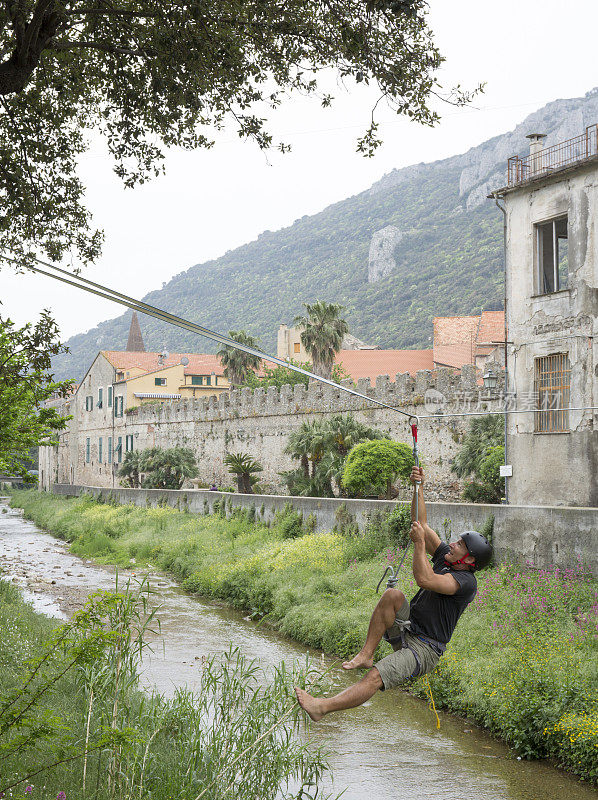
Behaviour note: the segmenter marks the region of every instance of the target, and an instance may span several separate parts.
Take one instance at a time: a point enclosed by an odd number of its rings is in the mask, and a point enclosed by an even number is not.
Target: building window
[[[155,385],[158,386],[165,386],[167,382],[166,378],[162,378],[156,377],[155,380]]]
[[[109,385],[107,392],[108,392],[107,399],[107,405],[108,407],[112,407],[113,397],[113,387]]]
[[[86,411],[90,411],[93,410],[93,396],[86,396]]]
[[[108,463],[111,464],[113,459],[112,438],[113,437],[108,437]]]
[[[570,361],[567,353],[559,353],[535,359],[535,391],[538,409],[535,414],[535,432],[541,433],[556,432],[564,432],[569,430],[568,408],[570,404]]]
[[[97,406],[98,408],[102,408],[103,404],[103,388],[98,388],[98,399]]]
[[[202,385],[203,383],[203,377],[201,376],[192,376],[191,380],[191,384],[194,385]]]
[[[103,438],[99,436],[98,445],[98,462],[101,464],[103,461]]]
[[[300,343],[294,343],[294,352],[295,354],[299,354],[300,352]]]
[[[205,379],[205,385],[210,386],[211,384],[211,378],[210,376],[206,376]]]
[[[119,396],[114,396],[114,417],[123,417],[123,395]]]
[[[126,448],[126,452],[130,452],[133,451],[133,435],[127,435],[126,438],[126,442],[125,444]]]
[[[120,463],[122,462],[122,438],[120,435],[118,438],[118,443],[116,449],[117,458],[117,462]]]
[[[90,463],[90,438],[86,438],[86,458],[85,456],[86,463]]]
[[[535,226],[536,230],[536,294],[543,294],[553,293],[568,288],[568,275],[569,271],[568,258],[568,226],[567,217],[565,216]]]

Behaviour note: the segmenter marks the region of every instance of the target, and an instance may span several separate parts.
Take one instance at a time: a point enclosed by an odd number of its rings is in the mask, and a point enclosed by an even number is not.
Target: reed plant
[[[271,676],[235,649],[201,662],[199,688],[194,693],[180,688],[172,699],[140,692],[138,681],[140,660],[147,646],[145,635],[157,622],[147,581],[96,594],[70,622],[55,628],[25,605],[14,588],[0,580],[0,630],[3,666],[0,696],[0,791],[3,796],[40,798],[77,797],[104,800],[232,798],[253,800],[314,797],[327,766],[322,751],[308,746],[298,735],[299,715],[291,685],[311,685],[315,674],[308,665],[287,669],[283,663]]]

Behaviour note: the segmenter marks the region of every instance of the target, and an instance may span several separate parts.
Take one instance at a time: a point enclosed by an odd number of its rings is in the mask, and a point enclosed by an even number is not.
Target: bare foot
[[[321,700],[313,697],[303,690],[298,687],[295,687],[295,691],[299,705],[303,708],[313,721],[317,722],[325,715],[321,708],[322,702]]]
[[[342,667],[343,669],[348,670],[360,668],[365,669],[370,669],[373,665],[373,658],[364,656],[362,653],[358,653],[354,658],[349,661],[343,662]]]

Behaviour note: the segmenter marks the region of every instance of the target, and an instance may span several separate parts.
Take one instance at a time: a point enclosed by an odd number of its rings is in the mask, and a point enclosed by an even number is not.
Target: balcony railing
[[[512,187],[530,180],[582,161],[598,154],[598,125],[594,124],[587,127],[584,133],[578,136],[547,148],[541,149],[524,157],[515,156],[508,158],[508,186]]]

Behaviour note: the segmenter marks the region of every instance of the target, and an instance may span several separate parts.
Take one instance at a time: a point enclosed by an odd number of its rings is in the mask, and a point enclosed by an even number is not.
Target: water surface
[[[520,761],[503,745],[467,721],[441,713],[441,729],[437,731],[435,717],[423,702],[397,690],[378,694],[363,707],[332,715],[308,729],[311,741],[323,745],[330,751],[334,791],[343,791],[345,800],[387,800],[564,800],[597,800],[598,793],[545,763]],[[186,596],[172,581],[157,573],[150,578],[160,604],[161,644],[144,663],[142,682],[170,695],[177,686],[197,687],[201,657],[226,652],[231,642],[251,658],[257,658],[266,669],[284,660],[304,659],[308,649],[256,623],[230,608]],[[79,607],[85,596],[96,589],[114,589],[114,570],[71,555],[65,545],[22,518],[21,513],[0,502],[0,562],[6,579],[18,584],[37,610],[63,619]],[[330,674],[337,688],[343,688],[356,678],[335,667]],[[333,661],[313,652],[325,668]]]

